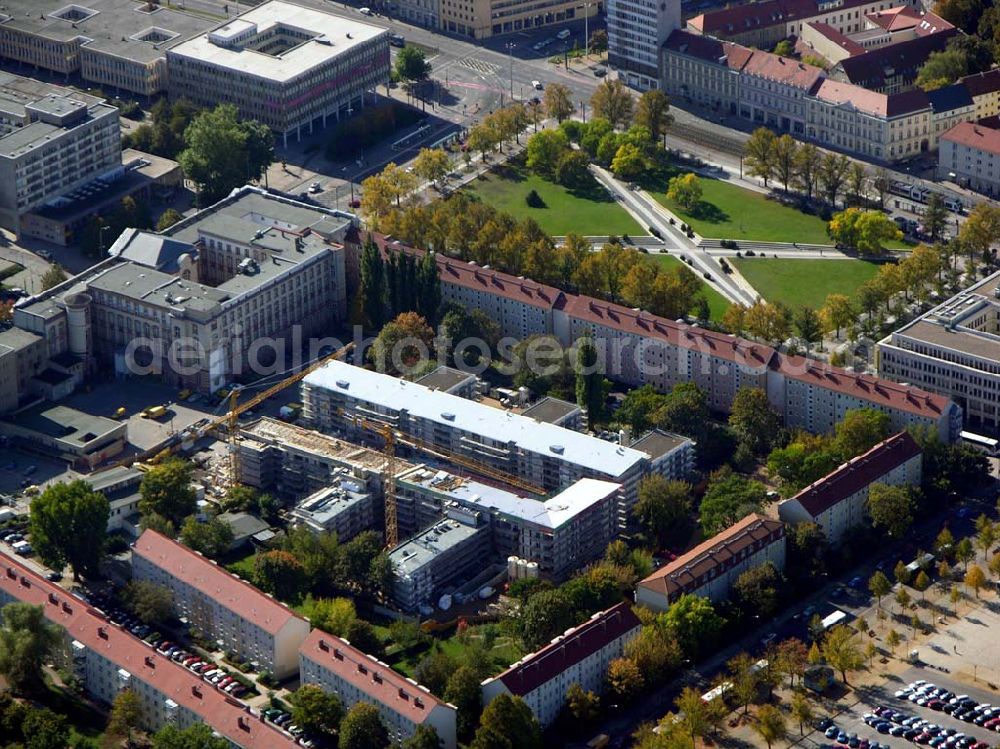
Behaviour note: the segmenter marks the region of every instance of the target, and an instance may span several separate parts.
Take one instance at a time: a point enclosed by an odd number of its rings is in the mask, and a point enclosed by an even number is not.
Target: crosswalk
[[[458,64],[486,75],[491,75],[495,74],[500,70],[500,66],[474,57],[467,56],[458,60]]]

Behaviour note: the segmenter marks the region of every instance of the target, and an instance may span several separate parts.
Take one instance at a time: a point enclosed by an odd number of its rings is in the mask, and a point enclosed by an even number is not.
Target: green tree
[[[470,745],[470,749],[542,749],[541,729],[538,722],[527,705],[520,697],[501,694],[487,705],[483,712],[478,729]]]
[[[955,545],[955,556],[956,560],[963,563],[964,570],[967,571],[970,563],[975,557],[975,550],[972,541],[968,538],[963,538]]]
[[[812,201],[816,189],[822,156],[819,150],[813,144],[802,144],[796,155],[794,182],[805,194],[807,201]]]
[[[370,350],[370,358],[378,370],[393,374],[409,374],[419,370],[426,363],[433,348],[434,332],[425,318],[413,311],[401,313],[393,320],[383,326]]]
[[[884,530],[892,537],[898,539],[903,538],[913,522],[913,504],[912,497],[908,488],[901,486],[892,486],[879,483],[870,485],[867,507],[870,516],[875,527]]]
[[[843,327],[852,323],[857,318],[857,312],[850,298],[846,295],[833,293],[826,296],[824,307],[820,310],[820,315],[826,326],[827,330],[834,331],[837,338],[839,338]]]
[[[848,672],[860,669],[864,663],[864,657],[859,640],[853,631],[845,625],[837,625],[827,632],[822,643],[821,650],[824,658],[830,666],[840,672],[844,683],[848,684],[847,677]]]
[[[635,123],[648,129],[653,142],[657,142],[662,134],[665,138],[666,132],[673,120],[670,110],[669,97],[659,89],[651,89],[641,93],[636,107],[635,116]]]
[[[757,719],[752,725],[753,729],[767,745],[768,749],[776,742],[785,738],[788,733],[784,716],[778,708],[772,705],[764,705],[758,710]]]
[[[593,426],[602,423],[604,416],[604,404],[607,392],[599,364],[597,351],[590,336],[584,336],[578,342],[576,364],[576,401],[586,412],[589,425]]]
[[[273,550],[257,554],[254,559],[254,582],[265,592],[292,602],[299,602],[306,591],[307,579],[303,565],[289,552],[281,550]]]
[[[543,106],[548,117],[555,119],[560,123],[569,118],[575,110],[570,89],[562,83],[551,83],[546,86],[543,98]]]
[[[569,147],[569,142],[562,130],[543,130],[534,134],[528,139],[526,149],[526,163],[529,169],[546,179],[551,179],[555,176],[558,163]]]
[[[144,515],[156,514],[163,517],[175,527],[179,527],[187,516],[193,514],[196,508],[196,499],[191,479],[191,465],[186,461],[175,458],[164,461],[158,465],[152,467],[145,472],[140,487],[140,495],[139,510]]]
[[[215,735],[211,727],[203,723],[198,723],[183,730],[172,725],[163,726],[152,738],[152,749],[231,749],[232,744],[225,738]]]
[[[531,596],[522,608],[519,622],[522,639],[527,650],[533,652],[559,634],[578,623],[570,601],[565,592],[557,589],[539,591]]]
[[[690,737],[692,746],[696,746],[698,738],[704,737],[709,731],[711,727],[709,713],[711,706],[702,699],[700,693],[692,687],[685,687],[677,697],[674,704],[677,711],[677,725]]]
[[[606,78],[597,87],[591,97],[590,103],[593,116],[605,119],[615,127],[626,128],[632,120],[634,103],[630,90],[619,80]]]
[[[890,593],[892,587],[889,580],[881,570],[876,570],[871,577],[868,583],[869,591],[876,597],[879,608],[881,608],[881,602],[882,598]]]
[[[894,629],[890,629],[886,639],[886,644],[890,647],[890,651],[894,653],[896,648],[902,643],[902,639],[898,632]]]
[[[125,607],[146,625],[155,626],[167,621],[173,614],[173,597],[170,590],[158,584],[144,580],[132,580],[122,590],[122,597]]]
[[[358,617],[354,603],[350,598],[342,597],[333,598],[307,599],[306,604],[306,614],[314,627],[337,636],[344,636],[350,623]]]
[[[705,536],[712,536],[729,527],[750,513],[759,511],[766,500],[766,487],[759,482],[745,478],[737,474],[730,473],[724,477],[711,482],[702,500],[699,511],[699,519]]]
[[[618,148],[610,165],[611,170],[618,178],[629,181],[636,179],[646,167],[646,159],[638,147],[630,143],[622,143]]]
[[[726,665],[729,681],[732,685],[731,690],[734,701],[746,714],[750,704],[757,697],[761,684],[760,678],[761,673],[754,668],[755,659],[746,652],[740,652],[729,660]]]
[[[557,182],[562,185],[571,188],[581,188],[593,180],[589,172],[589,159],[584,152],[577,150],[567,150],[560,158],[556,166],[554,175]]]
[[[407,45],[401,49],[397,55],[394,69],[394,73],[397,79],[405,82],[420,81],[427,79],[431,72],[431,65],[427,62],[424,51],[419,47]]]
[[[425,724],[416,725],[416,729],[412,736],[401,743],[401,749],[439,749],[441,741],[435,727]]]
[[[985,574],[981,568],[977,565],[973,563],[968,569],[965,574],[964,581],[966,587],[974,590],[976,598],[978,599],[980,589],[985,586],[987,582]]]
[[[338,743],[338,749],[386,749],[390,744],[389,734],[381,720],[379,711],[377,707],[367,702],[357,702],[348,711],[341,722]]]
[[[918,73],[916,80],[916,85],[925,91],[929,91],[945,87],[953,83],[968,72],[968,64],[966,56],[961,51],[953,49],[946,49],[930,53]]]
[[[344,713],[340,699],[334,694],[326,692],[318,686],[311,684],[305,684],[292,694],[290,701],[292,705],[292,721],[308,733],[318,735],[328,740],[335,738]]]
[[[934,551],[939,557],[946,558],[950,558],[953,553],[955,541],[953,534],[947,526],[944,526],[937,536],[934,543]]]
[[[567,690],[565,698],[566,709],[574,724],[584,728],[594,724],[601,714],[601,705],[599,696],[592,691],[584,690],[579,683],[573,682]]]
[[[42,291],[48,290],[58,285],[67,279],[66,273],[59,264],[53,264],[46,270],[41,279],[41,287]]]
[[[782,426],[780,417],[771,408],[766,394],[761,388],[741,387],[734,397],[729,416],[729,424],[734,430],[741,445],[752,454],[762,456],[770,452],[776,442],[780,437]]]
[[[926,591],[931,583],[930,578],[924,570],[920,570],[915,579],[912,587],[921,592],[923,600]]]
[[[110,736],[125,740],[128,747],[133,746],[133,731],[141,728],[143,721],[143,707],[141,699],[130,689],[125,689],[118,693],[113,701],[109,720],[106,731]]]
[[[446,701],[455,706],[457,710],[457,728],[458,736],[463,742],[471,738],[479,721],[482,708],[481,675],[468,665],[462,665],[453,671],[447,680],[443,695]]]
[[[936,242],[941,236],[946,226],[949,216],[947,207],[941,194],[933,191],[928,198],[922,218],[925,231],[930,235],[931,241]],[[932,57],[937,53],[931,53]]]
[[[25,749],[63,749],[69,744],[70,731],[67,719],[47,708],[37,708],[27,711],[21,729],[25,739]]]
[[[798,335],[806,345],[807,350],[814,344],[822,340],[823,329],[819,314],[813,308],[806,306],[800,306],[793,315],[792,323],[794,328]]]
[[[422,179],[438,185],[447,175],[451,165],[451,161],[447,153],[441,148],[422,148],[413,162],[413,173]]]
[[[775,177],[781,182],[786,193],[795,176],[797,162],[798,142],[787,133],[775,139],[773,149],[773,158]]]
[[[667,198],[676,202],[687,211],[695,209],[702,199],[703,193],[700,181],[697,175],[693,173],[687,173],[682,175],[678,175],[671,178],[668,185]]]
[[[723,618],[717,614],[709,599],[688,594],[682,594],[661,617],[663,624],[676,640],[682,651],[691,658],[695,658],[701,653],[707,652],[715,644],[725,622]]]
[[[75,577],[97,574],[104,553],[110,505],[104,495],[93,491],[90,485],[80,479],[69,483],[56,483],[44,490],[31,504],[30,524],[32,544],[36,553],[51,568],[61,570],[67,563],[71,566]]]
[[[173,208],[167,208],[161,215],[156,224],[156,231],[161,232],[168,229],[183,219],[183,215]]]
[[[815,715],[811,704],[805,694],[797,691],[792,696],[790,706],[791,715],[795,721],[799,724],[800,730],[800,735],[804,735],[804,726],[813,722]]]
[[[19,602],[6,604],[0,611],[0,673],[14,690],[24,693],[39,691],[44,685],[42,668],[63,641],[58,628],[48,622],[44,615],[42,607]]]
[[[211,205],[234,189],[260,177],[272,162],[274,154],[274,137],[270,128],[255,120],[241,120],[234,104],[220,104],[215,109],[199,112],[183,134],[187,147],[177,157],[186,177],[197,183],[199,190],[198,200],[201,205]]]
[[[692,485],[686,482],[677,480],[669,480],[658,474],[653,474],[640,481],[637,492],[638,499],[633,509],[633,513],[643,526],[661,542],[687,527],[692,507]]]
[[[744,163],[747,174],[761,178],[766,188],[769,181],[775,175],[775,146],[777,139],[774,133],[769,129],[761,127],[754,130],[744,147]]]
[[[844,185],[851,162],[846,156],[827,153],[820,163],[819,170],[817,175],[819,184],[826,200],[832,206],[836,205],[837,199]]]
[[[193,515],[187,518],[182,527],[180,535],[181,540],[185,545],[209,558],[216,559],[229,551],[234,539],[232,528],[225,522],[217,517],[213,517],[205,522],[200,521]]]
[[[385,268],[383,259],[378,247],[369,233],[362,248],[360,263],[360,285],[359,294],[362,298],[363,316],[362,324],[371,330],[380,330],[385,321],[386,290]]]
[[[768,562],[761,565],[749,568],[738,576],[733,585],[733,597],[745,612],[756,614],[766,620],[773,615],[777,607],[779,597],[781,582],[780,574],[772,563]]]
[[[834,443],[841,456],[845,461],[862,454],[889,437],[891,430],[891,422],[888,414],[871,408],[849,409],[835,428],[835,439]]]
[[[641,693],[645,684],[645,679],[635,662],[627,658],[616,658],[609,663],[607,677],[609,691],[615,700],[622,703],[629,703]]]

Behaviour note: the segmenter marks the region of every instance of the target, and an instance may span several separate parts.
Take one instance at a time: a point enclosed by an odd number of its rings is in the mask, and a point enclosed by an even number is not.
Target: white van
[[[563,29],[557,33],[557,39],[564,40],[569,38],[572,32],[568,29]]]

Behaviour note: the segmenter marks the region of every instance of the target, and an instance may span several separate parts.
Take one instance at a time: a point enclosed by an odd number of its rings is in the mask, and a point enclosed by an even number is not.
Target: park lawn
[[[460,663],[466,663],[468,646],[459,636],[453,634],[445,639],[435,638],[433,644],[408,652],[404,657],[396,657],[391,653],[387,654],[387,660],[393,668],[408,677],[414,678],[417,665],[436,647]],[[502,636],[497,638],[489,653],[492,674],[499,673],[524,655],[517,645],[508,638]],[[385,639],[388,635],[387,628],[381,631],[376,625],[376,629]],[[480,637],[473,628],[470,638]]]
[[[876,275],[879,268],[879,263],[852,259],[812,259],[734,258],[727,259],[766,300],[771,302],[780,301],[794,309],[800,306],[821,307],[829,294],[838,293],[854,298],[859,286]]]
[[[768,242],[796,242],[808,244],[833,244],[826,232],[826,223],[819,216],[811,215],[767,198],[764,194],[742,188],[724,181],[702,177],[700,181],[703,193],[701,202],[690,212],[667,198],[665,190],[658,190],[652,193],[657,200],[681,219],[691,225],[695,232],[707,238],[728,239]]]
[[[585,190],[570,190],[556,183],[549,182],[528,171],[521,162],[512,162],[508,165],[491,170],[462,189],[501,211],[512,215],[519,219],[529,217],[534,219],[547,234],[563,236],[571,232],[588,236],[600,236],[630,234],[646,235],[646,231],[593,179]],[[541,208],[530,208],[526,202],[526,197],[534,188],[546,206]]]
[[[709,307],[710,313],[710,319],[714,321],[720,321],[727,308],[730,306],[729,300],[725,297],[713,286],[703,280],[702,284]],[[668,267],[674,265],[684,265],[677,256],[665,254],[652,254],[651,257],[658,263],[663,266]]]

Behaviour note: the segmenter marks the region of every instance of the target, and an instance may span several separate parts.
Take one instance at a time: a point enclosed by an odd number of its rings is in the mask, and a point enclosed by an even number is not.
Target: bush
[[[124,552],[128,550],[130,546],[129,541],[123,533],[119,532],[113,532],[107,535],[106,546],[106,553],[109,555],[116,555]]]
[[[270,671],[265,670],[260,673],[257,679],[258,683],[266,687],[272,687],[276,685],[276,681]]]
[[[545,208],[545,203],[544,201],[534,188],[527,195],[525,199],[528,206],[532,208]]]

